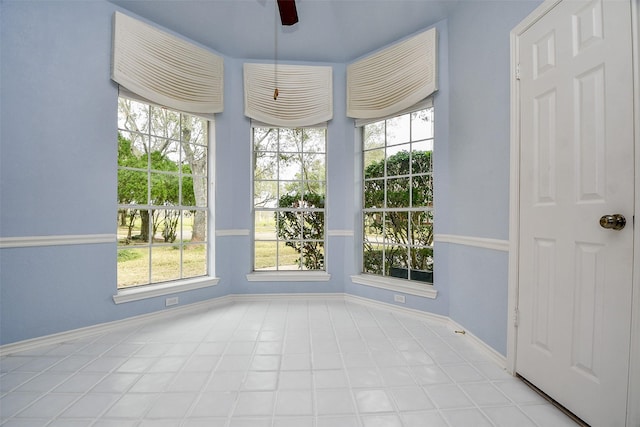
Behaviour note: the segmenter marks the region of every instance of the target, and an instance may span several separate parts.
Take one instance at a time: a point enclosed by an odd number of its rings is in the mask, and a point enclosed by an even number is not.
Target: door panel
[[[630,2],[623,0],[563,0],[519,37],[520,99],[520,226],[517,352],[516,371],[593,426],[623,426],[625,422],[630,349],[634,195],[633,136],[633,95]],[[602,229],[598,223],[601,215],[621,213],[628,218],[627,227],[618,231]]]

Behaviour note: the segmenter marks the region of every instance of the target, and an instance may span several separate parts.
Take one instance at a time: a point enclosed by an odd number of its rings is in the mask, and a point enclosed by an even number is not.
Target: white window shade
[[[209,51],[119,12],[114,13],[114,30],[112,66],[112,79],[128,90],[155,103],[177,110],[194,113],[215,113],[223,111],[223,58]]]
[[[333,114],[332,68],[327,66],[314,66],[244,63],[244,110],[247,117],[270,125],[286,127],[300,127],[313,125],[330,120]],[[277,87],[279,96],[274,101],[274,91]]]
[[[437,29],[433,28],[407,39],[351,64],[347,68],[347,116],[360,119],[366,119],[383,117],[395,114],[413,105],[427,97],[437,90]]]

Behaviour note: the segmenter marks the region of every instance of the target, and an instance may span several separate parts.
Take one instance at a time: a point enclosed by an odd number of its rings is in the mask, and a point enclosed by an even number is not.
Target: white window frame
[[[207,275],[156,283],[152,283],[126,288],[118,288],[112,298],[115,304],[119,304],[167,295],[214,286],[221,280],[215,276],[215,230],[214,213],[215,191],[214,179],[215,175],[215,124],[211,115],[201,115],[200,117],[206,120],[207,127],[207,239],[205,243],[207,254]],[[120,97],[128,98],[134,101],[157,107],[161,106],[127,91],[121,91]],[[179,111],[171,108],[175,112],[184,114],[195,115],[192,113]],[[115,167],[119,169],[119,164]]]
[[[251,209],[252,213],[251,238],[251,272],[246,275],[248,282],[310,282],[329,281],[331,276],[327,273],[328,269],[327,262],[327,208],[328,204],[327,179],[326,171],[328,164],[328,146],[327,142],[328,130],[327,123],[321,123],[311,126],[287,127],[266,124],[252,119],[250,131],[252,164],[251,173]],[[255,228],[255,220],[257,210],[254,203],[254,191],[255,165],[253,160],[255,148],[254,143],[254,128],[273,128],[298,129],[317,128],[324,129],[325,133],[325,145],[323,154],[325,158],[325,175],[324,179],[325,197],[325,205],[322,211],[325,217],[323,234],[324,264],[324,270],[255,270],[255,247],[256,243]],[[266,208],[264,209],[257,209],[262,211],[283,210],[280,208]],[[279,174],[277,182],[281,180]]]
[[[433,283],[415,281],[387,276],[371,274],[360,272],[359,274],[352,275],[351,279],[353,283],[387,290],[434,299],[438,296]],[[355,126],[362,131],[357,133],[358,137],[356,142],[360,153],[360,165],[359,169],[361,186],[358,190],[358,196],[362,204],[364,192],[363,157],[364,150],[362,133],[365,125],[378,122],[407,114],[428,108],[434,108],[431,96],[423,101],[398,113],[385,117],[374,119],[360,119],[355,121]],[[359,226],[357,228],[359,232],[357,241],[360,267],[362,271],[364,254],[363,247],[363,228],[364,206],[361,206]],[[434,134],[433,140],[435,145],[436,138]],[[433,211],[434,207],[429,208]]]

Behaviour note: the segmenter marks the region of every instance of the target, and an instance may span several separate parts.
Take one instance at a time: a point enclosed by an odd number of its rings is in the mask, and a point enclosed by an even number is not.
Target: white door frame
[[[518,286],[519,252],[520,158],[519,87],[517,80],[519,57],[519,41],[522,34],[562,0],[546,0],[519,24],[510,33],[511,55],[511,70],[510,77],[511,97],[510,120],[510,203],[509,242],[508,301],[507,352],[506,367],[511,374],[515,374],[517,356]],[[635,226],[634,231],[634,256],[631,346],[627,420],[627,426],[640,426],[640,393],[640,226]],[[634,88],[635,158],[635,213],[640,215],[640,145],[640,92],[640,0],[629,0],[631,3],[634,68],[633,73]]]

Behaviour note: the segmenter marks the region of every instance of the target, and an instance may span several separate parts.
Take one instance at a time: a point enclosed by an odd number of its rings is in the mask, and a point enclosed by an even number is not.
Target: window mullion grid
[[[151,177],[151,130],[152,126],[151,107],[152,106],[148,105],[147,116],[148,121],[147,126],[147,144],[145,148],[146,149],[147,163],[147,204],[150,208],[147,213],[148,252],[149,256],[148,283],[152,283],[152,270],[153,262],[152,264],[153,255],[152,257],[153,243],[153,211],[151,208],[151,184],[152,186]]]
[[[154,261],[155,253],[158,249],[178,245],[180,252],[178,259],[178,279],[183,279],[186,273],[185,266],[185,243],[183,239],[185,230],[183,218],[186,210],[209,212],[208,203],[206,198],[204,207],[192,206],[186,207],[182,204],[184,193],[184,179],[185,173],[182,167],[186,158],[183,147],[186,142],[182,136],[182,131],[188,116],[178,112],[178,135],[169,135],[168,128],[153,128],[154,121],[152,112],[154,107],[147,104],[144,108],[146,115],[146,129],[142,131],[136,126],[135,130],[130,130],[125,127],[118,127],[118,131],[127,132],[134,140],[136,136],[146,140],[142,147],[145,157],[145,167],[118,166],[118,170],[125,170],[138,172],[146,178],[146,201],[140,204],[134,203],[118,204],[118,209],[131,210],[136,210],[140,212],[140,217],[147,221],[147,226],[143,231],[147,233],[148,237],[147,241],[138,245],[134,248],[146,249],[148,258],[146,276],[148,285],[154,283]],[[172,145],[176,144],[180,151],[177,156],[178,160],[177,171],[155,170],[153,161],[152,154],[154,149],[158,150],[159,146],[153,144],[153,138]],[[153,180],[157,176],[161,186],[164,178],[177,178],[177,202],[172,200],[165,202],[158,200],[151,200],[154,193]],[[162,214],[171,216],[170,221],[177,220],[179,226],[171,231],[179,232],[180,242],[154,242],[154,225],[165,226],[167,218],[162,218]],[[206,172],[204,177],[207,181],[206,186],[207,198],[209,193],[208,177],[210,173]],[[206,271],[210,271],[210,258],[207,256]],[[203,144],[204,150],[208,151],[209,143],[207,138],[207,142]],[[206,125],[208,133],[210,123],[207,121]],[[162,119],[168,119],[165,113]],[[143,210],[147,216],[141,214]],[[202,243],[207,244],[208,239]]]
[[[276,168],[276,207],[279,208],[281,195],[280,192],[280,167],[281,145],[281,129],[277,127],[276,131],[277,139]],[[278,222],[280,219],[280,211],[279,209],[275,211],[278,212],[276,216],[276,255],[275,263],[276,271],[280,271],[280,246],[281,238],[278,232],[277,233]]]
[[[185,144],[183,137],[183,131],[182,133],[183,126],[184,114],[179,114],[179,123],[178,136],[179,142],[178,146],[180,150],[178,157],[178,206],[180,209],[177,209],[178,213],[178,219],[180,226],[179,232],[180,264],[179,276],[182,280],[184,276],[183,272],[184,252],[183,225],[182,216],[183,212],[182,208],[183,204],[182,192],[183,176],[183,158],[182,158],[184,151],[183,144]],[[192,169],[192,177],[194,171]]]
[[[298,270],[302,270],[304,254],[303,250],[304,246],[304,209],[298,210],[299,223],[300,233],[299,238],[300,252],[300,256],[298,262]],[[304,199],[302,183],[301,181],[300,185],[301,197]]]

